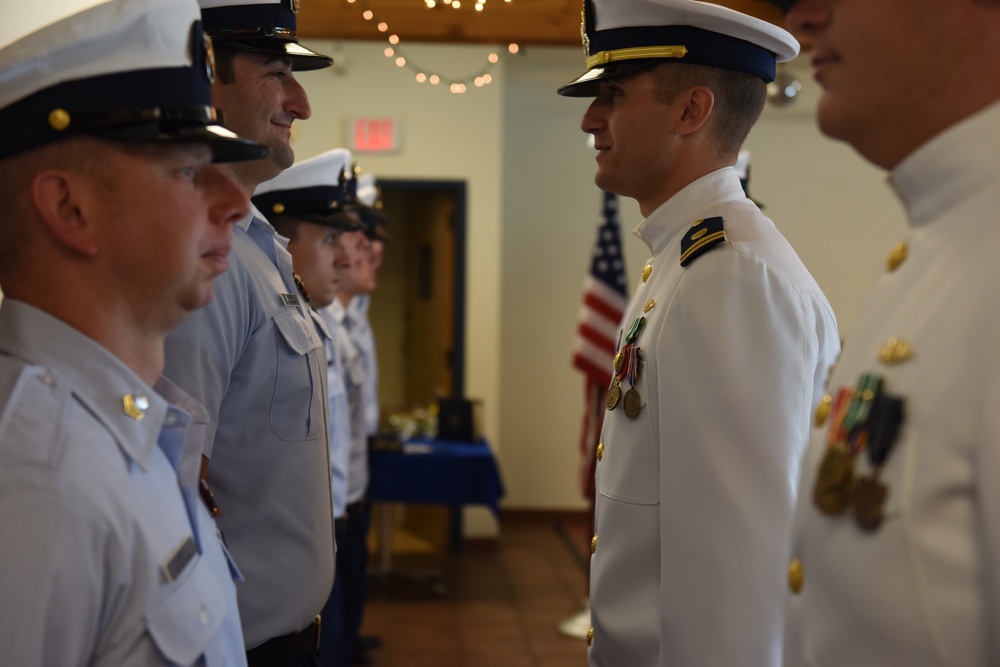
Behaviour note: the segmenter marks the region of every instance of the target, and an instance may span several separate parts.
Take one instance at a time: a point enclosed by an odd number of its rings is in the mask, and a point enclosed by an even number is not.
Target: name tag
[[[282,302],[285,306],[299,306],[300,302],[298,296],[293,294],[281,294],[280,298]]]
[[[170,556],[161,564],[160,568],[165,577],[168,582],[173,582],[183,571],[197,553],[197,547],[192,538],[188,536],[175,548]]]

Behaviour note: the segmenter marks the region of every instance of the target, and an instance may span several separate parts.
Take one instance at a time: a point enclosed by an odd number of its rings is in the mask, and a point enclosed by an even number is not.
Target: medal
[[[632,420],[637,417],[641,408],[641,399],[638,392],[633,386],[625,393],[623,402],[625,415]]]
[[[635,387],[637,381],[639,364],[641,356],[641,349],[629,343],[625,350],[624,374],[630,385],[630,389],[625,393],[624,400],[624,410],[627,417],[633,419],[637,417],[642,406],[641,397]]]
[[[621,382],[627,379],[630,385],[624,396],[624,410],[627,417],[634,419],[638,414],[642,406],[642,402],[638,392],[635,388],[641,351],[634,343],[645,322],[645,317],[637,317],[624,335],[625,346],[616,352],[613,362],[613,377],[611,386],[608,391],[605,404],[608,411],[614,410],[622,399]],[[619,334],[619,347],[621,346],[623,332]]]
[[[616,408],[621,397],[621,389],[620,384],[616,379],[612,384],[608,392],[606,400],[606,409],[610,411]]]
[[[869,532],[877,530],[880,526],[884,518],[884,507],[889,488],[878,480],[878,470],[873,475],[858,478],[854,492],[853,515],[859,527],[864,530]]]
[[[821,512],[828,516],[834,516],[843,513],[850,503],[854,485],[854,462],[852,454],[846,445],[841,442],[827,447],[826,451],[820,464],[814,488],[813,499],[814,503]]]
[[[878,392],[872,401],[868,416],[867,456],[874,470],[873,475],[860,477],[857,481],[854,500],[853,513],[856,522],[861,529],[870,532],[877,530],[882,524],[885,514],[884,510],[890,487],[879,480],[879,472],[895,443],[903,417],[904,400]]]

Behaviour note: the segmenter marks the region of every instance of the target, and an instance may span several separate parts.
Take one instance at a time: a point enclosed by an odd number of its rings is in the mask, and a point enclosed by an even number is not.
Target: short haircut
[[[695,86],[705,86],[711,90],[715,98],[715,106],[709,122],[709,131],[716,140],[720,152],[735,157],[762,111],[766,101],[766,83],[758,76],[734,70],[701,65],[664,62],[653,68],[657,100],[668,104],[680,93]]]
[[[272,215],[268,220],[277,233],[293,241],[296,239],[299,227],[304,220],[298,217],[286,214]]]
[[[234,84],[236,78],[234,61],[240,51],[232,48],[222,43],[216,43],[213,48],[215,57],[215,75],[220,82],[227,85]]]

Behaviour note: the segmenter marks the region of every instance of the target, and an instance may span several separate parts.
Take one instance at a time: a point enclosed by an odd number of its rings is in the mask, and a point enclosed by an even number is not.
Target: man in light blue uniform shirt
[[[354,206],[353,181],[350,170],[352,160],[350,150],[337,148],[296,164],[258,188],[252,201],[260,210],[267,211],[278,233],[288,237],[296,275],[312,307],[324,320],[318,327],[324,336],[327,355],[327,382],[330,418],[329,422],[331,487],[338,551],[346,522],[349,461],[351,452],[351,423],[342,359],[358,358],[358,354],[340,323],[333,318],[328,308],[336,299],[347,264],[346,252],[340,241],[343,233],[362,230],[362,225],[352,213]],[[322,610],[323,630],[319,653],[320,665],[330,665],[345,649],[342,571],[338,569],[330,596]]]
[[[239,578],[209,510],[210,494],[199,497],[198,476],[204,412],[196,402],[161,377],[165,334],[213,297],[213,278],[225,269],[233,224],[249,210],[247,196],[214,161],[260,158],[267,150],[218,126],[211,104],[211,61],[194,0],[112,0],[58,20],[44,22],[0,51],[0,123],[15,130],[0,137],[0,284],[6,295],[0,314],[0,662],[17,666],[246,665],[233,578]]]
[[[380,407],[378,395],[378,364],[374,337],[369,318],[369,310],[371,302],[371,292],[358,295],[351,300],[349,310],[352,319],[356,324],[352,330],[352,337],[361,352],[365,376],[362,391],[366,432],[370,436],[378,434],[380,421]],[[382,210],[381,194],[374,175],[370,173],[363,173],[357,176],[357,190],[358,214],[364,224],[370,243],[370,262],[375,282],[372,289],[377,285],[377,275],[383,260],[386,236],[382,228],[387,219]]]
[[[369,477],[368,438],[377,431],[378,417],[377,382],[372,331],[367,319],[367,302],[362,303],[376,287],[378,266],[381,260],[381,237],[376,238],[372,231],[374,183],[356,182],[356,214],[365,224],[364,230],[342,235],[341,241],[347,255],[347,263],[337,300],[325,311],[343,368],[343,378],[350,418],[350,438],[346,498],[346,515],[338,529],[338,572],[334,595],[340,597],[344,614],[343,637],[334,648],[336,653],[331,660],[324,659],[324,667],[342,667],[353,662],[368,662],[366,650],[380,645],[376,637],[373,646],[366,646],[366,639],[360,634],[366,597],[367,534],[370,522],[370,505],[367,500]]]
[[[334,550],[328,451],[325,352],[310,308],[294,283],[290,254],[263,215],[257,210],[237,224],[229,270],[215,282],[217,297],[210,307],[196,314],[168,339],[165,375],[203,402],[210,416],[205,445],[207,477],[222,510],[221,526],[247,580],[239,589],[239,605],[250,666],[312,665],[319,636],[319,614],[332,586]],[[219,67],[212,98],[232,128],[270,147],[268,159],[240,164],[230,170],[248,195],[292,164],[291,124],[310,117],[309,99],[293,73],[330,66],[332,60],[298,45],[295,38],[297,1],[285,0],[200,0],[206,32],[213,37]]]

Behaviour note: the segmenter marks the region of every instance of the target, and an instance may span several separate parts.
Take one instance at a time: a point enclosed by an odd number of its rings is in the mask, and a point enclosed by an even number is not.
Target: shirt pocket
[[[147,630],[157,648],[169,664],[186,666],[196,664],[201,656],[205,654],[219,633],[226,614],[228,597],[216,578],[204,556],[199,555],[190,576],[183,580],[169,585],[171,589],[166,597],[157,602],[146,614],[146,624]]]
[[[272,430],[280,439],[289,441],[313,439],[321,435],[323,428],[323,406],[324,398],[318,388],[319,379],[316,375],[318,364],[313,362],[322,343],[311,322],[301,317],[297,310],[287,309],[276,314],[273,318],[276,330],[276,361],[274,393],[271,404],[269,419]]]
[[[626,417],[624,405],[626,392],[633,388],[626,380],[621,383],[621,396],[615,409],[606,413],[601,439],[603,446],[602,457],[597,466],[597,489],[601,495],[622,502],[640,505],[654,505],[659,503],[659,468],[658,445],[653,431],[652,422],[656,408],[650,404],[647,361],[643,358],[640,363],[635,389],[639,396],[641,407],[635,418]]]

